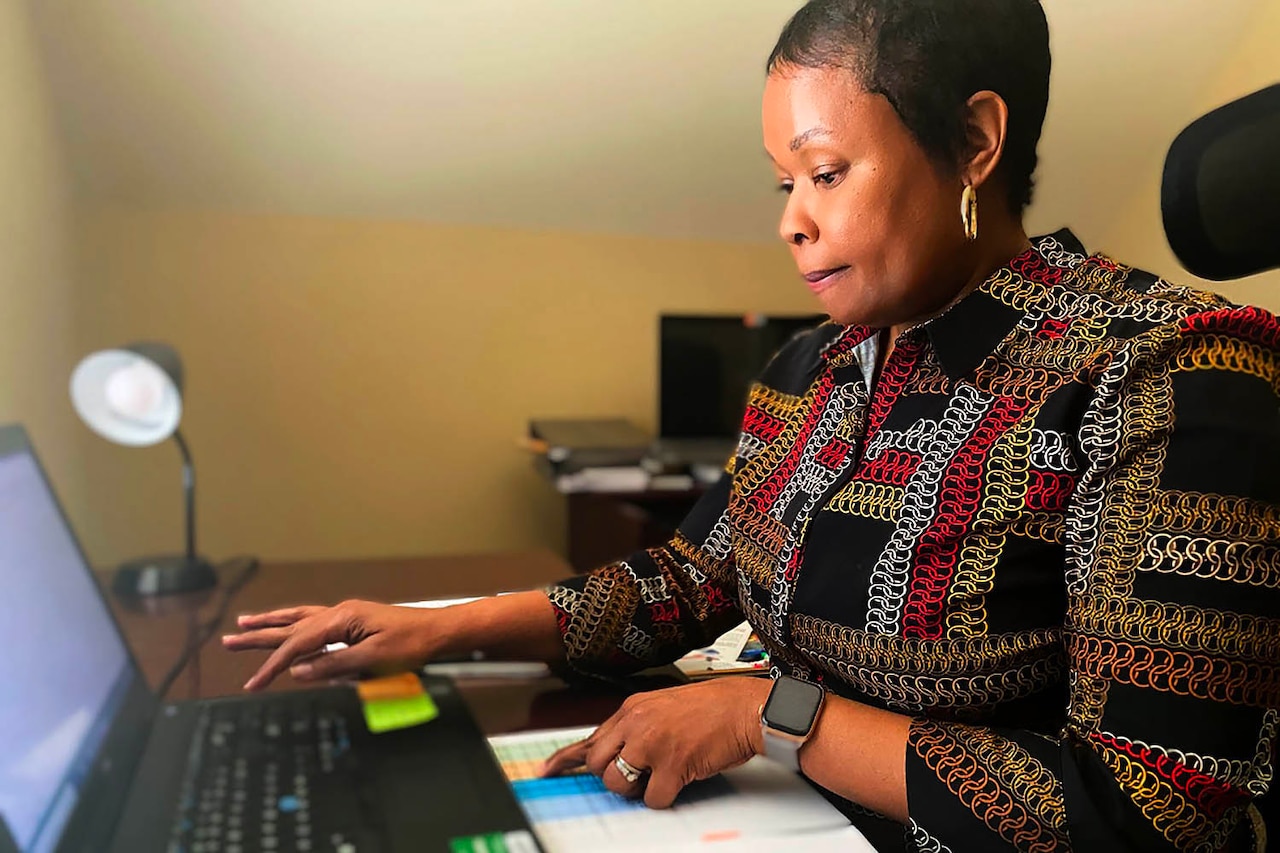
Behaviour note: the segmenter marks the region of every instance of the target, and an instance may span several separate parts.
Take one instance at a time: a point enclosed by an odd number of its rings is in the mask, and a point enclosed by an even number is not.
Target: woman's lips
[[[846,266],[808,272],[803,274],[803,277],[810,288],[815,294],[821,292],[833,284],[837,277],[850,267]]]

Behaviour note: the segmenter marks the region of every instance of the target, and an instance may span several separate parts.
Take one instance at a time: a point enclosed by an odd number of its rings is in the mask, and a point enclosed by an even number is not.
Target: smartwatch
[[[765,756],[797,772],[800,770],[798,752],[812,733],[823,704],[825,692],[820,686],[784,675],[777,678],[761,711],[764,751]]]

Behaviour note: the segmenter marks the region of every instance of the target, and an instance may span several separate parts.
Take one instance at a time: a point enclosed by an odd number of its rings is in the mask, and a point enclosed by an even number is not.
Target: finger
[[[259,669],[244,685],[245,690],[254,691],[266,686],[277,676],[301,658],[317,653],[328,643],[347,640],[347,619],[340,613],[330,613],[300,622],[289,636],[268,658]]]
[[[555,776],[584,766],[586,753],[589,748],[590,739],[585,739],[558,749],[544,763],[541,773],[543,777]]]
[[[639,798],[644,792],[649,776],[644,767],[640,764],[635,763],[634,756],[629,756],[624,759],[637,770],[642,771],[642,775],[633,782],[626,779],[617,763],[617,757],[623,753],[619,752],[609,762],[601,775],[602,784],[610,791],[631,799]]]
[[[665,809],[670,807],[686,784],[686,780],[674,772],[659,770],[650,774],[644,793],[644,802],[650,809]]]
[[[221,639],[223,646],[229,650],[236,651],[255,649],[272,649],[276,648],[287,639],[291,630],[290,628],[266,628],[246,632],[239,634],[232,634],[224,635]]]
[[[319,606],[298,606],[254,614],[243,614],[237,617],[237,626],[242,629],[247,630],[260,628],[283,627],[292,625],[325,609]]]
[[[621,750],[626,741],[619,728],[612,718],[599,728],[593,737],[593,741],[588,750],[584,762],[588,770],[593,774],[603,778],[605,773]]]
[[[289,667],[290,676],[300,681],[314,681],[355,677],[371,668],[377,655],[375,640],[369,640],[359,644],[331,652],[322,652],[296,660]]]

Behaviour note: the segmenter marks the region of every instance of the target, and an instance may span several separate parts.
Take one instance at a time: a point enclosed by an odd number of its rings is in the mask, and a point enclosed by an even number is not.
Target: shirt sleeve
[[[764,444],[746,418],[734,456],[727,462],[725,474],[710,488],[681,523],[675,537],[665,545],[631,554],[628,558],[546,588],[555,609],[570,666],[588,674],[618,674],[672,661],[695,648],[706,645],[744,619],[739,606],[738,570],[734,560],[729,508],[734,477]],[[826,322],[813,329],[795,334],[771,359],[753,385],[752,394],[799,399],[823,367],[822,353],[845,329]]]
[[[579,671],[596,674],[623,673],[670,662],[697,647],[706,645],[743,619],[737,603],[737,580],[726,514],[732,479],[727,472],[706,492],[682,522],[673,540],[662,546],[641,551],[587,574],[569,578],[546,589],[556,611],[569,665]]]
[[[1066,725],[1061,732],[1045,733],[917,719],[912,723],[907,752],[909,834],[922,850],[1199,850],[1252,849],[1251,799],[1265,792],[1272,774],[1280,692],[1280,328],[1267,311],[1224,307],[1146,331],[1099,360],[1084,379],[1094,387],[1079,436],[1085,463],[1067,520],[1067,611],[1062,638],[1069,668]]]

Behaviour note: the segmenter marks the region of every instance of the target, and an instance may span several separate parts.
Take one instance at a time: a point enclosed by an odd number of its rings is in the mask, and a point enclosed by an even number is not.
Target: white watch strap
[[[800,768],[798,752],[803,745],[804,741],[782,736],[765,726],[763,732],[764,753],[766,757],[781,764],[791,770],[800,773]]]

